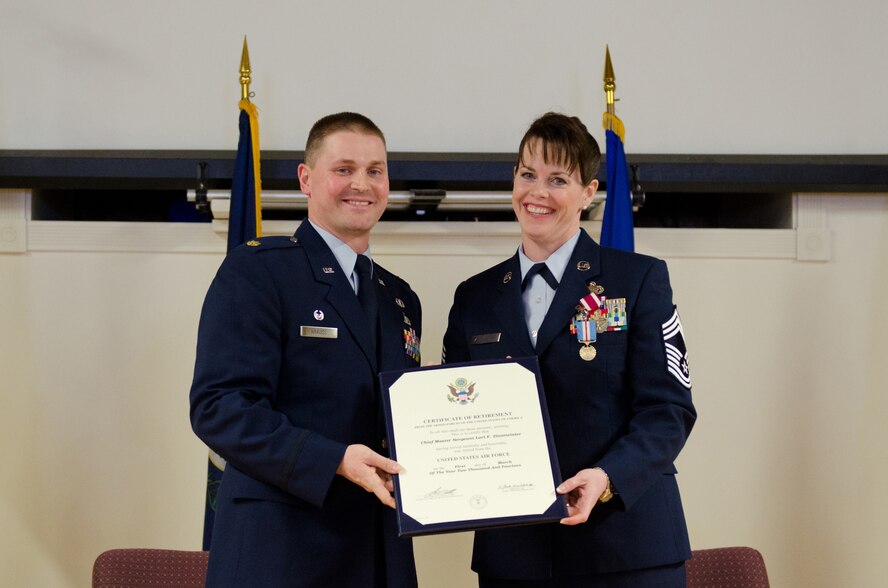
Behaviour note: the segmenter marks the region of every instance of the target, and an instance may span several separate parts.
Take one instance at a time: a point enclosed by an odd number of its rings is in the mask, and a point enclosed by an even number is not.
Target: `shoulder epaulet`
[[[628,263],[642,261],[650,263],[658,260],[658,258],[653,256],[648,255],[632,251],[627,251],[606,246],[600,246],[602,254],[618,260],[622,263]]]
[[[478,281],[485,282],[492,279],[497,282],[503,279],[505,284],[512,279],[511,273],[509,270],[512,262],[512,258],[508,258],[485,270],[466,279],[466,281]]]
[[[400,286],[405,288],[410,289],[409,283],[399,276],[389,271],[378,263],[374,261],[375,267],[379,270],[381,275],[384,276],[385,281],[389,281],[399,285]]]
[[[277,236],[263,237],[250,240],[244,243],[243,247],[254,252],[265,251],[273,249],[278,249],[290,247],[302,246],[295,237]]]

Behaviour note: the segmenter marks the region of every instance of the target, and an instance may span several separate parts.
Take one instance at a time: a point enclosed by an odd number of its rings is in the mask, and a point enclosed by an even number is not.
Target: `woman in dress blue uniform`
[[[476,532],[472,564],[481,588],[579,586],[669,587],[685,585],[684,563],[690,556],[689,541],[673,464],[688,436],[696,418],[681,324],[672,297],[666,264],[660,259],[599,246],[580,226],[580,216],[595,196],[600,153],[597,143],[579,119],[549,112],[535,121],[522,139],[514,175],[513,207],[521,228],[521,245],[513,257],[463,282],[457,289],[444,341],[446,363],[538,355],[563,482],[556,491],[567,495],[569,515],[559,523]]]

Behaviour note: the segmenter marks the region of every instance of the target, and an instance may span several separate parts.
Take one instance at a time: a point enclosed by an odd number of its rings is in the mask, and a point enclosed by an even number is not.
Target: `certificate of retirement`
[[[380,374],[391,456],[401,464],[403,471],[394,478],[400,534],[404,536],[556,521],[567,516],[565,498],[556,494],[555,488],[561,482],[536,357],[478,363],[453,364]]]

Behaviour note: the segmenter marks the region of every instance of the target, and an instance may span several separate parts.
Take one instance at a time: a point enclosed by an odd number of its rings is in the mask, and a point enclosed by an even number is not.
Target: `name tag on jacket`
[[[304,326],[300,326],[300,335],[303,337],[307,337],[329,339],[334,339],[338,338],[338,329],[334,327]]]
[[[501,333],[497,332],[498,333],[492,333],[477,335],[471,337],[470,343],[474,345],[479,345],[483,344],[496,343],[500,342],[501,338]]]

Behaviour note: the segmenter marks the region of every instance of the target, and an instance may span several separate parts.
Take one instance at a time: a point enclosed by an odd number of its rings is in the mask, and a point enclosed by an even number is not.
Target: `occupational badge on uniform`
[[[582,271],[588,271],[591,267],[590,263],[587,261],[583,260],[578,262],[576,268],[577,266],[577,270]]]
[[[314,318],[319,321],[323,320],[325,315],[324,314],[322,310],[318,309],[316,309],[313,314]]]
[[[322,270],[325,274],[331,274],[335,273],[335,270],[331,267],[323,267]]]
[[[246,245],[252,247],[257,247],[261,245],[261,242],[256,240],[250,240],[246,242]]]
[[[411,327],[403,330],[403,334],[405,342],[405,351],[406,355],[418,363],[421,361],[420,348],[420,341],[416,334],[415,330]]]
[[[401,308],[405,308],[405,303],[399,298],[395,298],[395,303]]]
[[[666,359],[666,370],[673,375],[678,382],[687,389],[691,389],[688,356],[679,315],[675,306],[673,314],[669,320],[662,324],[662,328]]]
[[[476,383],[470,383],[465,377],[459,377],[452,383],[447,385],[449,391],[448,400],[453,403],[457,403],[463,405],[474,402],[481,395],[474,390]]]
[[[406,313],[404,316],[403,314],[404,323],[409,326],[413,325],[412,324],[410,320],[407,316]]]
[[[378,284],[384,287],[385,286],[385,282],[380,278],[378,278]]]
[[[512,277],[512,272],[510,271],[504,275],[503,280],[503,284],[506,284],[511,281]]]

